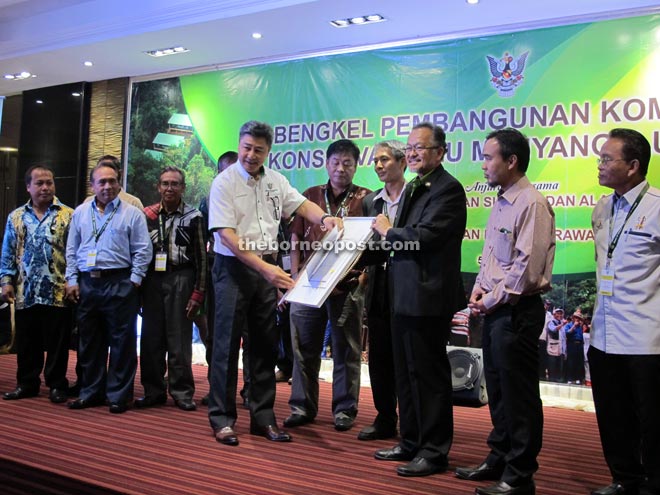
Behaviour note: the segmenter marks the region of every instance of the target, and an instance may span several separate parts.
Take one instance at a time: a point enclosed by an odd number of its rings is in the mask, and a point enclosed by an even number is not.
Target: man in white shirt
[[[209,404],[209,420],[217,441],[226,445],[238,446],[238,438],[233,429],[237,417],[236,406],[236,373],[240,339],[243,329],[247,326],[249,345],[251,433],[279,443],[292,440],[289,434],[279,430],[273,410],[275,395],[275,363],[277,355],[277,335],[275,324],[277,297],[276,288],[288,289],[294,286],[292,277],[276,264],[278,227],[281,218],[298,214],[329,229],[342,225],[341,220],[326,214],[321,208],[306,199],[292,187],[283,175],[264,166],[273,142],[273,130],[267,123],[251,121],[244,124],[239,131],[238,161],[214,179],[210,194],[209,229],[214,232],[214,249],[216,254],[213,267],[213,281],[217,304],[215,310],[215,323]]]
[[[598,162],[598,179],[600,185],[614,189],[614,194],[603,197],[596,206],[592,215],[597,265],[597,296],[592,323],[588,357],[591,375],[594,401],[604,455],[614,480],[609,486],[592,491],[592,495],[647,495],[660,493],[660,351],[660,228],[660,190],[650,186],[646,178],[651,152],[649,141],[638,132],[630,129],[613,129],[600,151]]]

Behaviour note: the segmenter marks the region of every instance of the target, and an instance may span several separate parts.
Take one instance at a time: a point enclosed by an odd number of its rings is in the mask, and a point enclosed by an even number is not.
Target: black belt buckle
[[[99,270],[94,270],[89,272],[91,278],[101,278],[101,273],[103,273]]]

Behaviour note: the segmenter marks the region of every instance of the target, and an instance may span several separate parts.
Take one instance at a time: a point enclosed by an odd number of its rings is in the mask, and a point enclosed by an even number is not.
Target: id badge
[[[599,294],[606,296],[613,296],[614,273],[612,267],[607,266],[601,271],[600,281]]]
[[[282,269],[285,271],[290,272],[291,268],[291,259],[290,255],[286,255],[282,256]]]
[[[96,265],[97,250],[95,249],[90,249],[87,254],[86,261],[86,266],[89,267],[95,267]]]
[[[155,271],[159,272],[163,272],[166,271],[167,259],[167,253],[163,252],[157,252],[155,258]]]

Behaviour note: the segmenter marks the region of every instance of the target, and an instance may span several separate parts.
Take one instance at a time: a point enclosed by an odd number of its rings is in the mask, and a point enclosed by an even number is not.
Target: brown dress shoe
[[[214,430],[214,434],[216,441],[225,445],[234,446],[239,445],[239,441],[237,436],[232,427],[227,426],[220,429]]]

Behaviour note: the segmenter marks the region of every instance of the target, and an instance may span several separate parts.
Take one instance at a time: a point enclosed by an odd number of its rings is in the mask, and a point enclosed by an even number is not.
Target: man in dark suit
[[[383,262],[371,266],[368,271],[368,287],[365,302],[368,319],[368,329],[369,371],[373,401],[378,414],[373,423],[362,429],[358,435],[358,440],[374,440],[395,437],[398,418],[396,409],[397,405],[392,347],[390,308],[387,289],[387,264]],[[381,213],[394,223],[403,195],[406,182],[404,176],[406,168],[405,143],[394,140],[380,142],[375,146],[374,157],[374,169],[380,180],[384,183],[384,187],[367,195],[363,200],[363,216],[374,217]]]
[[[446,151],[445,133],[442,129],[427,122],[422,122],[414,127],[409,136],[405,150],[408,167],[418,175],[405,189],[403,203],[394,224],[382,213],[375,218],[373,228],[383,239],[382,248],[389,248],[388,267],[389,298],[392,311],[392,333],[397,395],[399,402],[401,440],[397,446],[375,452],[375,459],[410,462],[397,468],[400,476],[425,476],[446,470],[453,436],[453,422],[451,370],[446,350],[453,313],[467,306],[460,272],[461,260],[461,244],[466,224],[466,194],[460,183],[444,169],[441,163]]]

